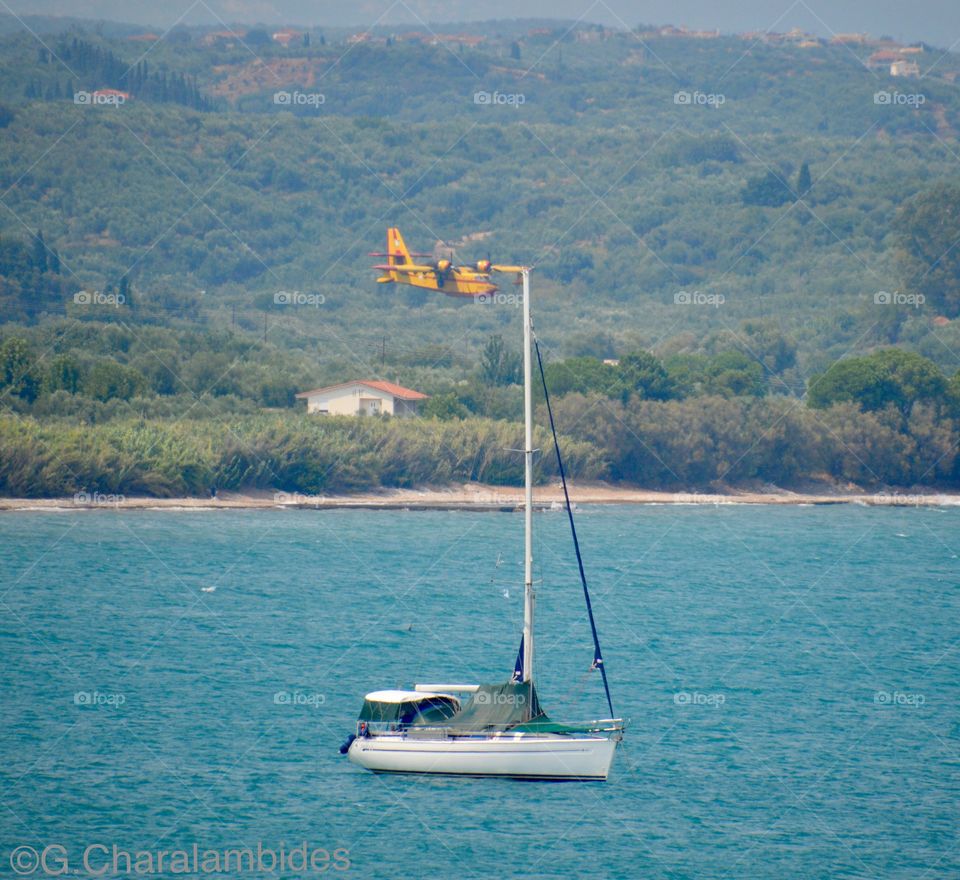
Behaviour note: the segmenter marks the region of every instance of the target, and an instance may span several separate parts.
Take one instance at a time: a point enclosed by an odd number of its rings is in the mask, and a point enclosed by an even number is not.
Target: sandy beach
[[[103,509],[229,510],[234,509],[333,509],[341,508],[435,510],[476,510],[507,511],[516,509],[522,502],[522,489],[469,483],[440,487],[384,490],[351,494],[312,495],[285,491],[253,490],[248,493],[220,492],[214,497],[155,498],[84,492],[71,497],[42,499],[0,498],[0,511]],[[855,489],[844,491],[830,487],[808,492],[792,492],[774,488],[757,491],[733,490],[724,493],[666,492],[598,483],[571,484],[571,500],[578,505],[601,504],[716,504],[820,505],[853,504],[876,506],[960,506],[960,494],[888,490],[870,493]],[[535,504],[542,509],[562,505],[563,493],[559,485],[547,485],[535,489]]]

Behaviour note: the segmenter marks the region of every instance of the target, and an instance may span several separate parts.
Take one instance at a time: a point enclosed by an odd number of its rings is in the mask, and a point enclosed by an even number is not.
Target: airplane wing
[[[382,264],[373,266],[374,270],[389,271],[405,273],[432,273],[436,271],[433,266],[425,265],[392,265]]]
[[[373,257],[384,257],[397,256],[399,255],[386,252],[370,252],[366,255]],[[417,257],[433,257],[433,253],[427,253],[411,252],[408,256]]]
[[[491,271],[494,271],[504,273],[521,273],[529,267],[509,265],[500,265],[496,264],[490,266]]]

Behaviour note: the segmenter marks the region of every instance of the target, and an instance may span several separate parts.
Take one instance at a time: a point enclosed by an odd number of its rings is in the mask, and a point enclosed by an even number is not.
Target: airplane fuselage
[[[381,283],[404,283],[412,286],[439,292],[449,296],[475,297],[496,292],[498,287],[482,275],[456,270],[449,273],[441,282],[434,271],[401,273],[390,273],[378,279]]]

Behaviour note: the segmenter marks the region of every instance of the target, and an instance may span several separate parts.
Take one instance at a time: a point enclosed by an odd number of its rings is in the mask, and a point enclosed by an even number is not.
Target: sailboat
[[[524,612],[522,636],[512,679],[496,684],[417,683],[411,690],[381,690],[366,694],[355,731],[340,749],[354,763],[373,772],[555,780],[606,780],[625,727],[622,719],[615,717],[590,599],[538,344],[534,340],[530,300],[530,268],[518,267],[523,286],[523,353],[525,436],[524,553]],[[533,468],[532,361],[534,343],[549,415],[555,450],[594,643],[592,670],[600,670],[611,717],[574,724],[556,722],[548,717],[540,704],[533,678],[535,641],[534,632],[535,590],[533,580]]]

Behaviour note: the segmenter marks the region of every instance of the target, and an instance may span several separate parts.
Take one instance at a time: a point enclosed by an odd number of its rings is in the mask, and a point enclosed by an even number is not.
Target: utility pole
[[[385,364],[385,349],[386,337],[382,335],[381,350],[381,369],[383,369]]]

